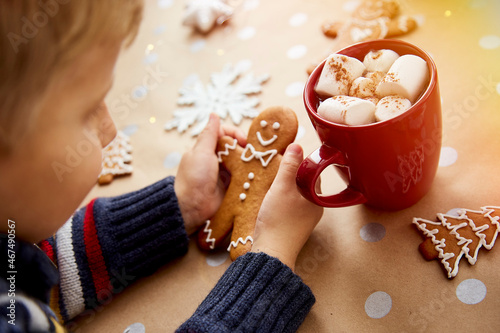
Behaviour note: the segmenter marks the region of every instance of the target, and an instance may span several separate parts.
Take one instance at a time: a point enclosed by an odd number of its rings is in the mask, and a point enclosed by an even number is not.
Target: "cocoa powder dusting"
[[[359,85],[355,87],[355,89],[350,92],[350,95],[355,96],[353,97],[358,97],[360,94],[360,90],[361,90]]]
[[[399,82],[399,79],[395,73],[387,73],[384,78],[383,80],[386,82]]]
[[[382,52],[383,51],[379,50],[372,53],[372,58],[373,60],[377,60],[382,54]]]
[[[350,82],[350,76],[349,74],[342,64],[338,62],[333,59],[329,62],[329,65],[331,69],[336,81],[338,82],[342,82],[343,84],[348,85]],[[341,57],[342,62],[345,62],[346,58],[345,57]]]

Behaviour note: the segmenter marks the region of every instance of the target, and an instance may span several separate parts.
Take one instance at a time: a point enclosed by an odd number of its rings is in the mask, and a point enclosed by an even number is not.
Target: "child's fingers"
[[[303,151],[300,145],[292,142],[287,148],[283,156],[278,172],[276,176],[275,183],[287,186],[294,185],[295,183],[296,173],[299,166],[303,159]]]
[[[195,149],[207,149],[207,151],[213,151],[217,145],[218,139],[223,136],[230,136],[237,139],[238,143],[242,146],[246,145],[247,141],[245,133],[241,129],[231,126],[221,125],[219,116],[215,113],[211,113],[207,125],[199,136],[195,145]]]
[[[220,122],[219,118],[215,113],[211,113],[207,124],[203,131],[199,135],[195,145],[195,149],[210,151],[214,151],[217,144],[219,134],[220,126]]]
[[[292,184],[292,178],[295,183],[296,173],[300,165],[303,160],[303,151],[300,145],[296,144],[297,143],[293,143],[288,146],[283,158],[280,167],[280,171],[283,167],[284,169],[282,172],[291,179],[285,178],[286,184]],[[317,193],[321,193],[321,177],[318,177],[317,183],[315,184],[315,188]],[[278,170],[278,175],[280,172]]]
[[[237,139],[238,142],[240,146],[246,146],[247,142],[246,134],[240,129],[236,127],[232,126],[222,125],[221,127],[221,131],[220,135],[222,136],[225,135],[230,136]]]

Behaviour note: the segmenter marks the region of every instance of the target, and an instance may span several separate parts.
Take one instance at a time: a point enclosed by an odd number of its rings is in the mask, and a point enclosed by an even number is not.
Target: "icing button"
[[[243,184],[244,189],[247,190],[250,188],[250,183],[246,182]]]
[[[239,197],[241,201],[244,201],[246,198],[246,194],[242,193],[241,193]]]
[[[248,175],[248,178],[251,180],[253,180],[255,176],[254,177],[254,173],[250,172]]]

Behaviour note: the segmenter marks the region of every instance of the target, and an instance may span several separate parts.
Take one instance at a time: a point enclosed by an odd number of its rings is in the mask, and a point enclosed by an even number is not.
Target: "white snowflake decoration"
[[[190,126],[196,122],[198,123],[191,129],[191,135],[196,136],[202,131],[208,122],[210,113],[216,113],[221,119],[225,119],[229,115],[234,124],[239,125],[243,117],[254,118],[259,113],[255,108],[260,102],[259,98],[248,96],[262,91],[261,85],[269,79],[269,75],[266,74],[256,77],[251,73],[241,75],[251,67],[250,61],[241,61],[233,67],[230,63],[226,65],[221,72],[211,74],[210,81],[205,87],[197,76],[194,76],[192,80],[186,80],[179,92],[181,96],[177,100],[177,105],[189,105],[187,107],[174,110],[174,119],[166,123],[165,129],[168,130],[175,128],[182,133]]]

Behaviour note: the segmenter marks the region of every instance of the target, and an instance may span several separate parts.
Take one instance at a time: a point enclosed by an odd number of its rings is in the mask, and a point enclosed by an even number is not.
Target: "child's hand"
[[[254,235],[253,252],[264,252],[279,259],[293,270],[297,256],[322,216],[323,208],[316,205],[303,198],[297,189],[296,180],[296,172],[303,159],[303,150],[298,144],[291,144],[287,149],[283,157],[276,177],[262,204],[256,223]]]
[[[246,146],[246,135],[240,130],[234,127],[225,127],[220,125],[219,117],[215,114],[211,114],[208,124],[202,133],[198,137],[193,149],[184,154],[179,165],[178,172],[175,181],[174,187],[179,203],[180,208],[185,224],[186,230],[189,236],[196,231],[204,224],[206,220],[213,216],[221,204],[225,190],[224,185],[219,176],[219,163],[215,151],[218,139],[224,135],[228,135],[237,139],[240,145]]]

